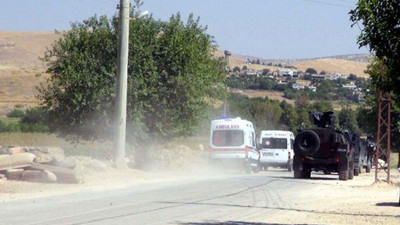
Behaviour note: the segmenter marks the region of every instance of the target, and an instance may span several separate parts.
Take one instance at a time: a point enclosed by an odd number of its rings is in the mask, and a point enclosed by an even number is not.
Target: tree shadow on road
[[[381,203],[377,203],[376,206],[385,206],[396,207],[400,207],[398,202],[383,202]]]
[[[235,221],[227,221],[223,222],[213,221],[206,221],[204,222],[197,222],[179,223],[182,225],[288,225],[290,224],[273,223],[269,223],[253,222]],[[298,225],[302,225],[300,224],[295,224]],[[303,225],[305,225],[304,223]]]
[[[332,177],[325,177],[319,176],[315,177],[311,176],[311,178],[303,179],[299,179],[291,177],[277,176],[269,176],[267,177],[276,178],[284,179],[293,180],[338,180],[338,178]]]
[[[316,210],[304,209],[285,207],[259,206],[254,206],[235,204],[213,203],[208,203],[200,201],[195,201],[197,202],[160,202],[158,203],[170,204],[174,204],[182,206],[183,205],[189,205],[210,206],[227,207],[231,207],[251,209],[267,209],[274,210],[289,211],[302,212],[320,214],[328,214],[332,215],[349,216],[354,216],[375,217],[383,217],[396,218],[400,218],[400,215],[390,215],[388,214],[384,215],[369,213],[348,213],[341,211],[328,211],[322,210],[324,211]]]

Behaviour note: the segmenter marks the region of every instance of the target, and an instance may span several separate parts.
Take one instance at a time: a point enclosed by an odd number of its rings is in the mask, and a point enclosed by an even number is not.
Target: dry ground
[[[283,97],[283,92],[276,91],[256,90],[249,90],[231,89],[232,93],[236,93],[241,94],[250,98],[255,98],[259,97],[263,98],[267,97],[272,100],[285,101],[293,105],[295,104],[295,100],[293,100],[287,99]],[[345,107],[349,107],[353,109],[354,111],[359,106],[357,103],[353,103],[336,101],[329,101],[333,104],[333,109],[339,111],[343,108]],[[311,104],[315,101],[310,101]]]
[[[368,78],[366,77],[370,77],[364,72],[367,68],[368,63],[342,59],[328,58],[324,58],[320,59],[316,59],[303,61],[298,61],[291,64],[300,70],[304,72],[308,68],[313,68],[319,72],[324,71],[330,73],[339,73],[347,75],[351,73],[355,74],[358,76]],[[269,69],[271,71],[275,71],[283,68],[271,66],[252,64],[246,64],[246,62],[243,58],[232,55],[230,59],[230,67],[233,68],[237,66],[241,68],[245,66],[250,69],[255,70]],[[224,55],[223,51],[219,51],[214,54],[218,57],[223,57]]]
[[[46,80],[47,76],[43,75],[45,67],[39,58],[43,56],[46,49],[50,47],[52,43],[60,37],[60,34],[55,34],[55,32],[16,32],[0,31],[0,117],[4,117],[9,112],[17,105],[27,108],[38,104],[34,96],[38,93],[35,87]],[[337,72],[346,74],[353,73],[359,75],[363,75],[362,71],[366,69],[366,64],[348,60],[328,59],[319,59],[308,61],[298,62],[294,65],[303,71],[309,67],[313,67],[319,71],[324,70],[328,72]],[[247,65],[243,58],[233,55],[231,58],[231,67],[239,66],[241,68],[245,65],[250,69],[254,69],[261,70],[265,68],[276,71],[279,67],[256,65]],[[275,93],[271,92],[266,94],[272,99],[282,100],[280,93]],[[214,54],[218,57],[223,57],[223,51],[218,51]],[[258,96],[265,96],[265,93],[256,94]]]
[[[276,91],[258,90],[247,90],[235,89],[231,89],[232,93],[237,93],[246,96],[250,98],[256,98],[260,97],[263,98],[268,97],[268,99],[282,101],[284,100],[291,104],[294,104],[295,101],[294,100],[290,100],[283,97],[283,92]]]
[[[324,71],[328,73],[339,73],[347,75],[351,73],[355,74],[358,76],[367,78],[370,76],[364,73],[366,69],[368,64],[363,62],[359,62],[341,59],[325,58],[322,59],[315,59],[315,60],[295,62],[296,63],[292,64],[300,70],[304,71],[308,68],[314,68],[318,72]]]
[[[356,225],[372,224],[393,225],[400,224],[400,207],[398,206],[399,190],[398,185],[389,185],[383,182],[377,183],[373,183],[374,179],[374,173],[367,174],[363,173],[352,181],[342,182],[335,180],[305,180],[302,182],[312,182],[318,184],[322,184],[310,194],[307,202],[298,202],[298,210],[289,211],[286,216],[277,216],[272,219],[273,223],[295,224],[299,223],[316,224],[344,224],[348,225],[352,224]],[[395,173],[392,179],[398,181],[400,177],[398,173],[393,171]],[[319,196],[316,198],[316,193]]]
[[[0,116],[4,116],[8,112],[12,110],[17,105],[21,106],[26,108],[38,104],[34,94],[38,93],[35,87],[47,79],[45,75],[37,76],[45,71],[45,67],[40,60],[39,57],[43,57],[45,50],[60,36],[52,32],[12,32],[0,31]]]
[[[287,174],[282,178],[296,186],[296,182],[303,182],[315,184],[311,192],[306,192],[294,200],[288,199],[282,196],[283,201],[289,202],[292,207],[280,208],[282,213],[267,216],[269,223],[286,224],[349,224],[360,225],[369,224],[394,225],[399,223],[400,209],[397,205],[399,190],[398,186],[382,183],[373,183],[374,179],[373,173],[368,174],[364,173],[352,180],[347,182],[339,181],[333,176],[320,176],[307,180],[292,180],[291,175]],[[200,173],[194,167],[177,170],[148,172],[137,170],[126,170],[118,171],[112,168],[108,161],[99,161],[84,157],[75,157],[78,163],[77,170],[84,182],[75,185],[30,183],[14,181],[0,181],[0,202],[49,196],[88,191],[100,191],[124,188],[137,184],[156,184],[162,182],[193,182],[197,180],[223,178],[227,176],[220,172]],[[277,173],[272,171],[250,176],[266,176]],[[392,177],[395,181],[400,179],[398,172],[394,172]]]
[[[40,134],[0,134],[0,142],[4,145],[28,145],[61,146],[65,148],[68,156],[76,162],[76,171],[81,183],[77,184],[47,184],[0,180],[0,202],[22,199],[33,198],[87,191],[98,191],[124,188],[137,184],[146,184],[175,181],[179,182],[186,181],[191,182],[199,179],[220,178],[227,176],[223,172],[211,170],[207,162],[207,149],[200,150],[199,144],[206,145],[208,139],[204,137],[190,138],[184,138],[171,143],[164,147],[174,150],[173,154],[163,154],[163,149],[158,152],[166,163],[160,165],[154,164],[151,170],[144,171],[135,169],[117,170],[112,167],[110,161],[105,159],[110,150],[111,143],[94,143],[86,142],[74,145],[61,139],[54,135]],[[314,175],[308,180],[292,180],[291,174],[284,172],[284,177],[280,178],[288,181],[294,185],[298,182],[303,182],[315,184],[316,189],[301,196],[295,202],[282,196],[285,201],[290,201],[293,207],[286,209],[282,209],[282,213],[268,217],[268,222],[289,224],[294,223],[321,224],[398,224],[400,218],[393,215],[400,215],[400,207],[396,206],[398,199],[399,191],[398,184],[389,185],[383,182],[374,184],[374,173],[364,173],[350,181],[345,182],[337,180],[337,175],[326,176]],[[399,172],[392,170],[392,180],[396,182],[400,180]],[[255,176],[267,176],[277,173],[271,172],[263,172]],[[97,152],[96,159],[86,156],[87,153],[93,154]],[[163,169],[163,166],[168,166],[168,169]],[[168,165],[169,162],[175,166]]]

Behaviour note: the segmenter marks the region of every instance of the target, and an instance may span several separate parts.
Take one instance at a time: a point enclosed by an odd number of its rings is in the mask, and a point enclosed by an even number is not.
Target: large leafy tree
[[[354,132],[359,133],[360,131],[360,129],[357,122],[357,116],[356,111],[350,108],[343,108],[340,112],[338,116],[339,122],[339,126],[343,129],[349,130]]]
[[[360,28],[363,30],[358,38],[358,42],[360,46],[368,46],[371,50],[382,62],[382,68],[387,70],[386,76],[383,77],[379,76],[373,77],[374,84],[381,89],[392,91],[396,96],[400,94],[400,74],[397,72],[400,71],[400,1],[396,0],[359,0],[355,9],[350,12],[351,16],[350,19],[354,22],[353,26],[361,23]]]
[[[131,20],[130,25],[130,34],[128,78],[128,136],[127,140],[134,144],[158,141],[185,135],[190,135],[196,128],[199,123],[207,114],[208,105],[221,88],[225,76],[220,68],[220,62],[212,56],[216,46],[212,36],[206,34],[206,27],[199,25],[199,20],[195,20],[192,15],[184,22],[179,14],[173,16],[166,22],[154,20],[152,17],[143,19]],[[73,24],[71,30],[62,33],[62,37],[45,53],[43,60],[48,66],[49,79],[47,83],[39,88],[40,92],[38,96],[49,116],[48,121],[52,128],[62,131],[66,134],[71,134],[86,138],[111,137],[112,131],[114,102],[117,47],[117,18],[109,19],[104,16],[99,18],[93,17],[80,23]]]
[[[238,94],[231,94],[227,100],[228,104],[228,115],[232,117],[241,117],[245,119],[249,120],[255,123],[257,131],[269,129],[276,129],[280,127],[279,121],[283,112],[278,101],[270,100],[267,98],[249,98],[245,96]]]

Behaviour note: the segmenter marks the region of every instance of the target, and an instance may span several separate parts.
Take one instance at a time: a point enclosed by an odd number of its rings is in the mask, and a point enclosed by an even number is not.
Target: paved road
[[[245,175],[230,175],[224,178],[200,179],[170,183],[139,185],[133,186],[127,189],[98,192],[79,193],[39,199],[7,202],[0,204],[0,224],[20,225],[49,224],[59,225],[66,224],[102,224],[106,225],[115,224],[216,224],[215,221],[239,221],[248,222],[265,221],[268,217],[287,212],[294,205],[299,193],[312,190],[312,184],[298,180],[291,179],[291,173],[280,171],[269,172]]]

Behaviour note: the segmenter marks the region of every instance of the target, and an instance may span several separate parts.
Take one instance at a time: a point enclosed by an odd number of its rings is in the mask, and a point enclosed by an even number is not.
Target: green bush
[[[8,119],[7,121],[1,120],[0,121],[0,133],[8,132],[12,132],[35,133],[41,133],[48,132],[50,131],[49,127],[45,124],[45,114],[40,109],[34,108],[35,109],[30,109],[25,113],[24,111],[24,117],[20,120],[14,120]]]
[[[25,111],[21,109],[17,108],[13,110],[7,114],[7,117],[12,118],[23,118],[25,115]]]

